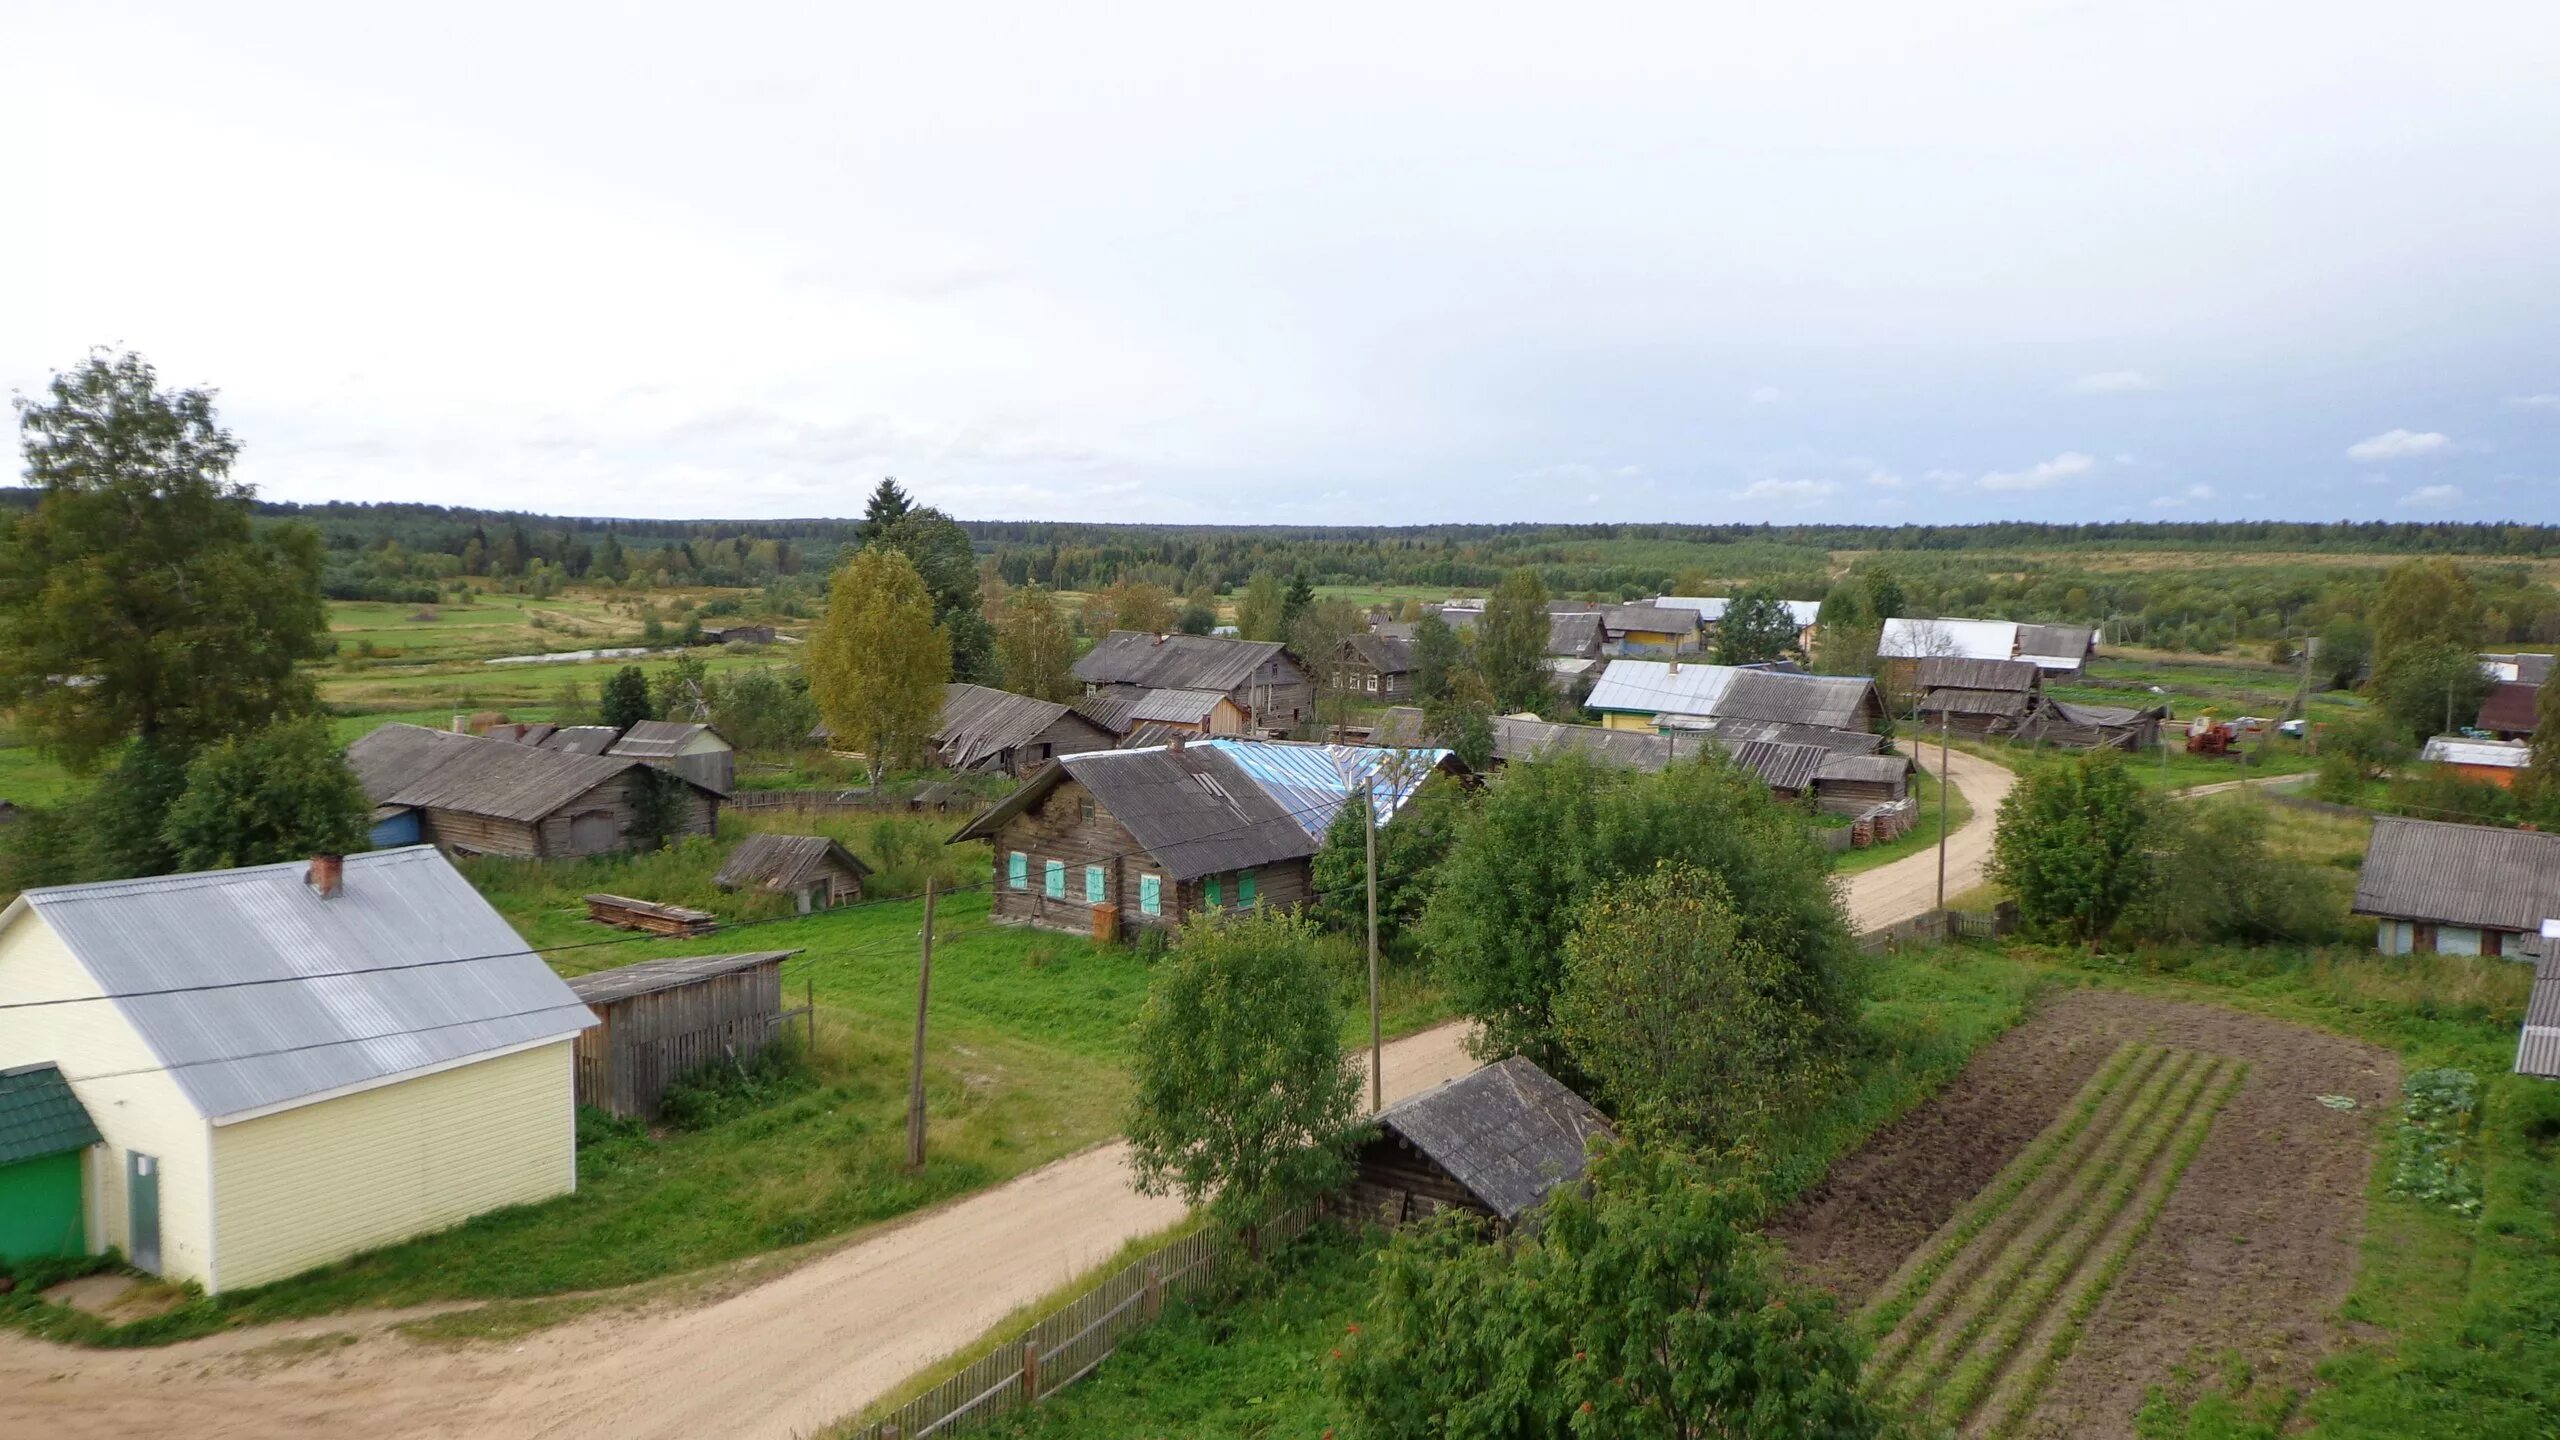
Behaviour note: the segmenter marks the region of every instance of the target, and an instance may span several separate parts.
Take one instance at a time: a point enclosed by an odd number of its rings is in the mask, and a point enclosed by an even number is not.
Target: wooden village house
[[[1592,1143],[1615,1138],[1605,1118],[1591,1105],[1526,1058],[1512,1056],[1389,1106],[1376,1117],[1377,1134],[1356,1153],[1349,1202],[1353,1215],[1391,1225],[1452,1209],[1474,1212],[1506,1230],[1517,1225],[1559,1187],[1577,1183],[1585,1173]]]
[[[1733,667],[1692,662],[1612,659],[1585,703],[1613,730],[1656,731],[1694,719],[1758,721],[1828,730],[1874,732],[1886,715],[1873,681],[1857,676],[1820,676],[1754,667]]]
[[[1414,651],[1410,641],[1372,633],[1346,637],[1338,647],[1327,679],[1337,692],[1356,696],[1373,703],[1400,704],[1410,699],[1413,693]]]
[[[1074,663],[1072,673],[1091,695],[1118,688],[1216,691],[1227,695],[1242,712],[1246,726],[1266,732],[1287,732],[1312,716],[1315,689],[1307,670],[1278,642],[1254,642],[1215,636],[1164,635],[1114,630]]]
[[[578,1037],[575,1055],[575,1100],[617,1116],[653,1118],[673,1081],[707,1065],[739,1063],[772,1043],[808,1012],[785,1009],[780,968],[797,950],[774,950],[739,954],[664,958],[593,972],[570,979],[568,987],[599,1021]]]
[[[1178,737],[1162,747],[1065,755],[957,832],[951,843],[986,839],[995,849],[996,883],[990,914],[997,921],[1101,936],[1179,924],[1197,913],[1258,904],[1294,907],[1313,896],[1311,861],[1339,810],[1374,776],[1380,821],[1389,821],[1432,769],[1455,763],[1446,752],[1216,738],[1197,742]]]
[[[645,761],[626,757],[581,755],[394,723],[380,727],[349,746],[347,758],[376,809],[375,844],[430,843],[450,853],[550,859],[620,852],[634,848],[633,826],[642,814],[641,786],[655,783],[658,773]],[[721,795],[678,773],[674,836],[709,834],[715,828]]]
[[[1019,779],[1061,754],[1112,748],[1118,743],[1116,733],[1067,705],[972,684],[947,683],[940,718],[928,744],[928,757],[934,766],[960,773],[993,773]]]
[[[120,1250],[135,1269],[218,1292],[258,1285],[509,1206],[538,1202],[576,1189],[572,1047],[595,1017],[441,854],[422,846],[304,862],[26,890],[0,916],[0,1102],[43,1124],[14,1154],[44,1164],[0,1176],[12,1216],[29,1204],[55,1250]],[[6,1245],[24,1245],[24,1227],[0,1218]]]
[[[2540,951],[2542,921],[2560,917],[2560,835],[2385,816],[2375,821],[2357,884],[2353,912],[2378,920],[2376,948],[2381,954],[2436,953],[2527,957]]]
[[[805,914],[861,899],[870,868],[838,842],[824,836],[757,833],[740,840],[715,876],[715,884],[724,891],[752,890],[793,896],[799,913]]]
[[[611,757],[639,760],[681,774],[698,785],[724,795],[735,789],[735,747],[707,723],[647,720],[635,723],[604,753]]]

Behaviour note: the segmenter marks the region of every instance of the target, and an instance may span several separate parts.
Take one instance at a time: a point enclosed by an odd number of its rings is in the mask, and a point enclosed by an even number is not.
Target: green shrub
[[[799,1042],[788,1034],[745,1058],[708,1063],[676,1078],[662,1098],[659,1115],[664,1124],[677,1129],[704,1130],[814,1088],[815,1077]]]

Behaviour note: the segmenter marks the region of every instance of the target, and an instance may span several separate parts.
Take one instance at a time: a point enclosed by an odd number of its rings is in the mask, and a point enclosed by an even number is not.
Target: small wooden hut
[[[1584,1171],[1592,1138],[1612,1138],[1611,1127],[1595,1108],[1530,1061],[1515,1055],[1391,1106],[1377,1116],[1379,1134],[1357,1154],[1350,1196],[1354,1214],[1392,1225],[1450,1208],[1471,1209],[1507,1229],[1546,1199],[1556,1186],[1578,1180]]]
[[[784,1010],[779,966],[799,950],[658,959],[570,978],[568,987],[601,1021],[578,1035],[575,1054],[575,1097],[578,1104],[595,1106],[617,1116],[653,1117],[674,1079],[709,1064],[739,1062],[773,1042],[793,1019],[809,1012]]]
[[[800,914],[860,899],[870,868],[841,844],[825,836],[757,834],[740,841],[714,879],[722,890],[756,889],[795,897]]]

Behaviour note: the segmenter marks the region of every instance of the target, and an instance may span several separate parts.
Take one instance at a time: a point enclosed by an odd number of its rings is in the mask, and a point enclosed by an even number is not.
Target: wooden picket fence
[[[1113,1273],[1097,1287],[1034,1323],[1018,1340],[1005,1343],[919,1396],[878,1418],[841,1433],[839,1440],[922,1440],[979,1431],[1092,1373],[1131,1334],[1156,1321],[1166,1301],[1198,1292],[1241,1252],[1241,1242],[1216,1230],[1202,1230],[1174,1241]],[[1320,1204],[1285,1213],[1262,1230],[1266,1250],[1298,1235],[1323,1212]]]

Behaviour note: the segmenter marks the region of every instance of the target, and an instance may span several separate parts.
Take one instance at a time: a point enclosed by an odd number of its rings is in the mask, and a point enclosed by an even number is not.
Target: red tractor
[[[2238,734],[2231,725],[2205,721],[2190,727],[2185,746],[2186,752],[2192,755],[2227,758],[2237,755]]]

